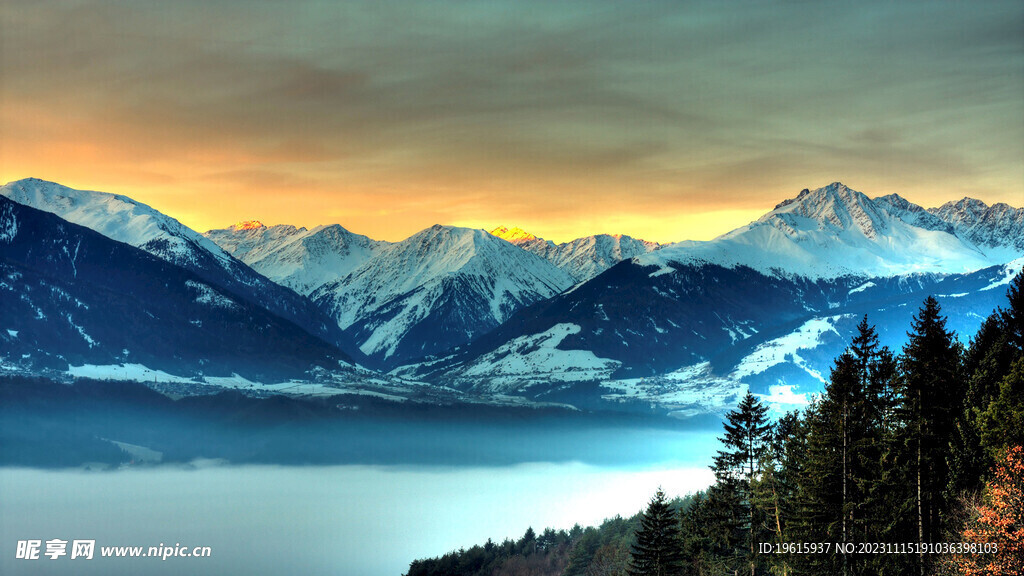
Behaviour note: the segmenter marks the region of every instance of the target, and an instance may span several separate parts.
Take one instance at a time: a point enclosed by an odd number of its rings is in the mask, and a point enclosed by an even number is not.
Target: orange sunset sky
[[[377,239],[398,240],[434,223],[486,228],[514,224],[555,242],[604,231],[661,241],[710,238],[755,219],[786,197],[838,180],[871,196],[897,193],[927,207],[966,196],[1024,205],[1024,3],[1012,2],[843,3],[709,2],[295,2],[103,1],[47,2],[12,0],[0,5],[0,182],[32,176],[80,188],[127,194],[203,231],[245,219],[310,226],[332,222]]]

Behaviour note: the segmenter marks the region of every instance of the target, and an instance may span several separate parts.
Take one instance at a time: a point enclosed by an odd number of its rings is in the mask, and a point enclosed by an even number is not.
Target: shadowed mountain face
[[[69,365],[129,363],[179,374],[230,375],[234,372],[247,378],[268,381],[311,376],[310,371],[339,368],[339,361],[352,362],[343,352],[292,323],[191,272],[137,248],[0,196],[0,300],[4,312],[0,324],[0,349],[7,369],[52,367],[63,372]]]
[[[485,336],[443,358],[402,368],[399,373],[474,390],[521,394],[546,399],[561,397],[553,391],[610,382],[595,394],[624,401],[696,402],[708,388],[719,387],[725,400],[745,386],[766,394],[779,387],[806,392],[819,391],[835,357],[848,343],[857,322],[867,313],[887,344],[897,349],[905,342],[905,327],[926,296],[936,294],[949,316],[949,326],[963,335],[973,334],[983,319],[1005,300],[1005,284],[1024,264],[1012,247],[1023,232],[1010,226],[997,244],[980,247],[957,235],[957,226],[896,196],[872,199],[837,183],[814,191],[805,190],[760,219],[712,241],[679,243],[624,261],[584,283],[522,311]]]
[[[582,282],[590,279],[619,262],[662,248],[662,244],[619,235],[601,234],[579,238],[569,242],[559,244],[539,238],[519,228],[498,227],[489,232],[493,235],[506,240],[529,252],[536,254],[546,259],[570,274],[576,282]]]
[[[228,228],[207,231],[205,236],[264,276],[301,294],[308,295],[324,284],[343,278],[390,244],[353,233],[336,224],[307,229],[286,225],[265,226],[261,223],[249,221]]]
[[[837,182],[783,201],[760,219],[713,240],[662,245],[602,234],[557,246],[517,229],[476,230],[436,225],[397,243],[376,242],[333,225],[309,230],[251,222],[198,235],[167,216],[122,196],[73,190],[51,183],[27,179],[0,188],[0,195],[21,198],[101,232],[102,236],[6,200],[3,227],[4,305],[12,320],[0,331],[5,369],[92,364],[122,364],[194,374],[246,374],[264,382],[285,376],[312,379],[346,357],[333,346],[347,341],[357,360],[445,387],[417,387],[463,395],[522,395],[535,400],[603,406],[617,402],[627,411],[640,405],[701,404],[712,388],[724,404],[742,387],[766,393],[785,387],[784,398],[818,389],[861,317],[867,313],[887,345],[900,347],[908,321],[926,295],[937,294],[954,330],[969,335],[1002,300],[1005,283],[1021,268],[1024,242],[1021,210],[967,199],[928,211],[894,194],[872,199]],[[361,378],[367,393],[394,394],[380,373]],[[234,256],[247,260],[275,279],[310,294],[308,299],[257,274]],[[117,256],[96,257],[109,247],[117,246]]]
[[[0,186],[0,194],[18,203],[54,214],[65,220],[91,229],[111,239],[129,244],[195,274],[205,282],[228,291],[253,305],[264,308],[274,314],[297,324],[310,333],[337,346],[358,361],[365,359],[351,340],[328,318],[307,299],[290,289],[268,280],[206,238],[159,211],[125,196],[99,192],[78,190],[37,179],[25,179]]]
[[[552,264],[483,231],[438,225],[389,246],[343,279],[324,285],[312,294],[313,300],[331,315],[359,342],[364,353],[388,366],[445,350],[470,341],[496,327],[522,307],[555,295],[573,284],[572,277]]]

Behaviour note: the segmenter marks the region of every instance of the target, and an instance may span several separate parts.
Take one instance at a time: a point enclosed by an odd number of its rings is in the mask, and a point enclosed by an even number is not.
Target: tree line
[[[843,575],[1024,574],[1024,356],[1024,274],[1010,283],[1008,308],[995,310],[966,347],[948,330],[937,300],[929,296],[913,318],[906,345],[898,355],[879,344],[877,333],[865,316],[846,351],[835,359],[824,393],[801,413],[793,412],[771,423],[765,406],[749,392],[727,416],[720,450],[712,467],[717,481],[685,510],[676,514],[659,491],[643,514],[626,572],[631,575],[760,575],[839,574]]]
[[[726,415],[720,449],[712,464],[716,482],[705,491],[672,501],[659,489],[643,512],[629,519],[615,518],[596,528],[547,531],[544,545],[538,545],[531,529],[520,541],[458,551],[435,560],[418,560],[410,566],[409,576],[448,575],[682,576],[759,575],[1024,575],[1024,272],[1009,283],[1007,306],[992,313],[965,347],[948,328],[936,298],[928,297],[913,318],[905,345],[898,353],[880,345],[876,330],[864,316],[845,352],[836,357],[824,391],[805,409],[771,421],[767,407],[750,392]]]

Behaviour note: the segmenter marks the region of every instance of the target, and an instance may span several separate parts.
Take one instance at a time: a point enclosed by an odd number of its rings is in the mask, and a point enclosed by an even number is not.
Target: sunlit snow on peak
[[[257,220],[248,220],[244,221],[241,221],[231,226],[230,229],[236,231],[243,231],[263,228],[265,227],[263,223]]]

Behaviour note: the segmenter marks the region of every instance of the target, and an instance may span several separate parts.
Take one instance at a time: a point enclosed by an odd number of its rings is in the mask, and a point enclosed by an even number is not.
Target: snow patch
[[[747,389],[746,385],[731,378],[718,376],[713,373],[709,362],[701,362],[664,375],[644,378],[603,381],[600,386],[610,391],[601,398],[614,402],[646,402],[666,408],[673,417],[686,418],[709,413],[723,414],[734,407]]]
[[[847,294],[852,294],[862,292],[867,289],[875,286],[876,284],[873,282],[869,281],[857,287],[850,290]]]
[[[769,387],[769,394],[758,394],[763,402],[782,407],[787,407],[789,410],[803,408],[809,404],[809,400],[806,394],[795,393],[792,385],[774,385]]]
[[[11,243],[17,235],[18,229],[18,223],[13,211],[13,207],[9,204],[5,204],[0,212],[0,242]]]
[[[194,383],[193,379],[170,374],[160,370],[155,370],[139,364],[97,365],[85,364],[81,366],[70,366],[68,370],[69,375],[76,378],[89,378],[99,380],[119,380],[143,382],[155,382]]]
[[[490,391],[504,391],[541,382],[559,382],[597,380],[608,377],[621,363],[617,361],[598,357],[592,351],[580,350],[564,350],[557,348],[566,337],[579,333],[582,329],[578,324],[560,323],[541,333],[516,338],[474,361],[460,376],[478,380],[486,377]]]
[[[195,302],[217,308],[222,308],[230,310],[237,308],[237,305],[230,299],[221,294],[208,285],[188,279],[185,283],[186,286],[196,292]]]
[[[650,278],[652,278],[671,273],[676,272],[676,269],[666,264],[647,275]]]
[[[799,355],[798,351],[802,349],[813,349],[820,344],[822,336],[830,332],[839,335],[834,326],[835,322],[845,316],[841,315],[823,318],[815,318],[806,322],[791,334],[762,343],[750,354],[741,360],[730,376],[738,380],[748,376],[762,373],[774,366],[790,360],[823,383],[824,379],[819,372],[810,368]]]
[[[1011,282],[1016,275],[1019,274],[1024,266],[1024,258],[1019,258],[1008,263],[1004,266],[1002,271],[1003,277],[983,288],[979,291],[985,291],[994,289],[1000,286],[1007,285]]]

